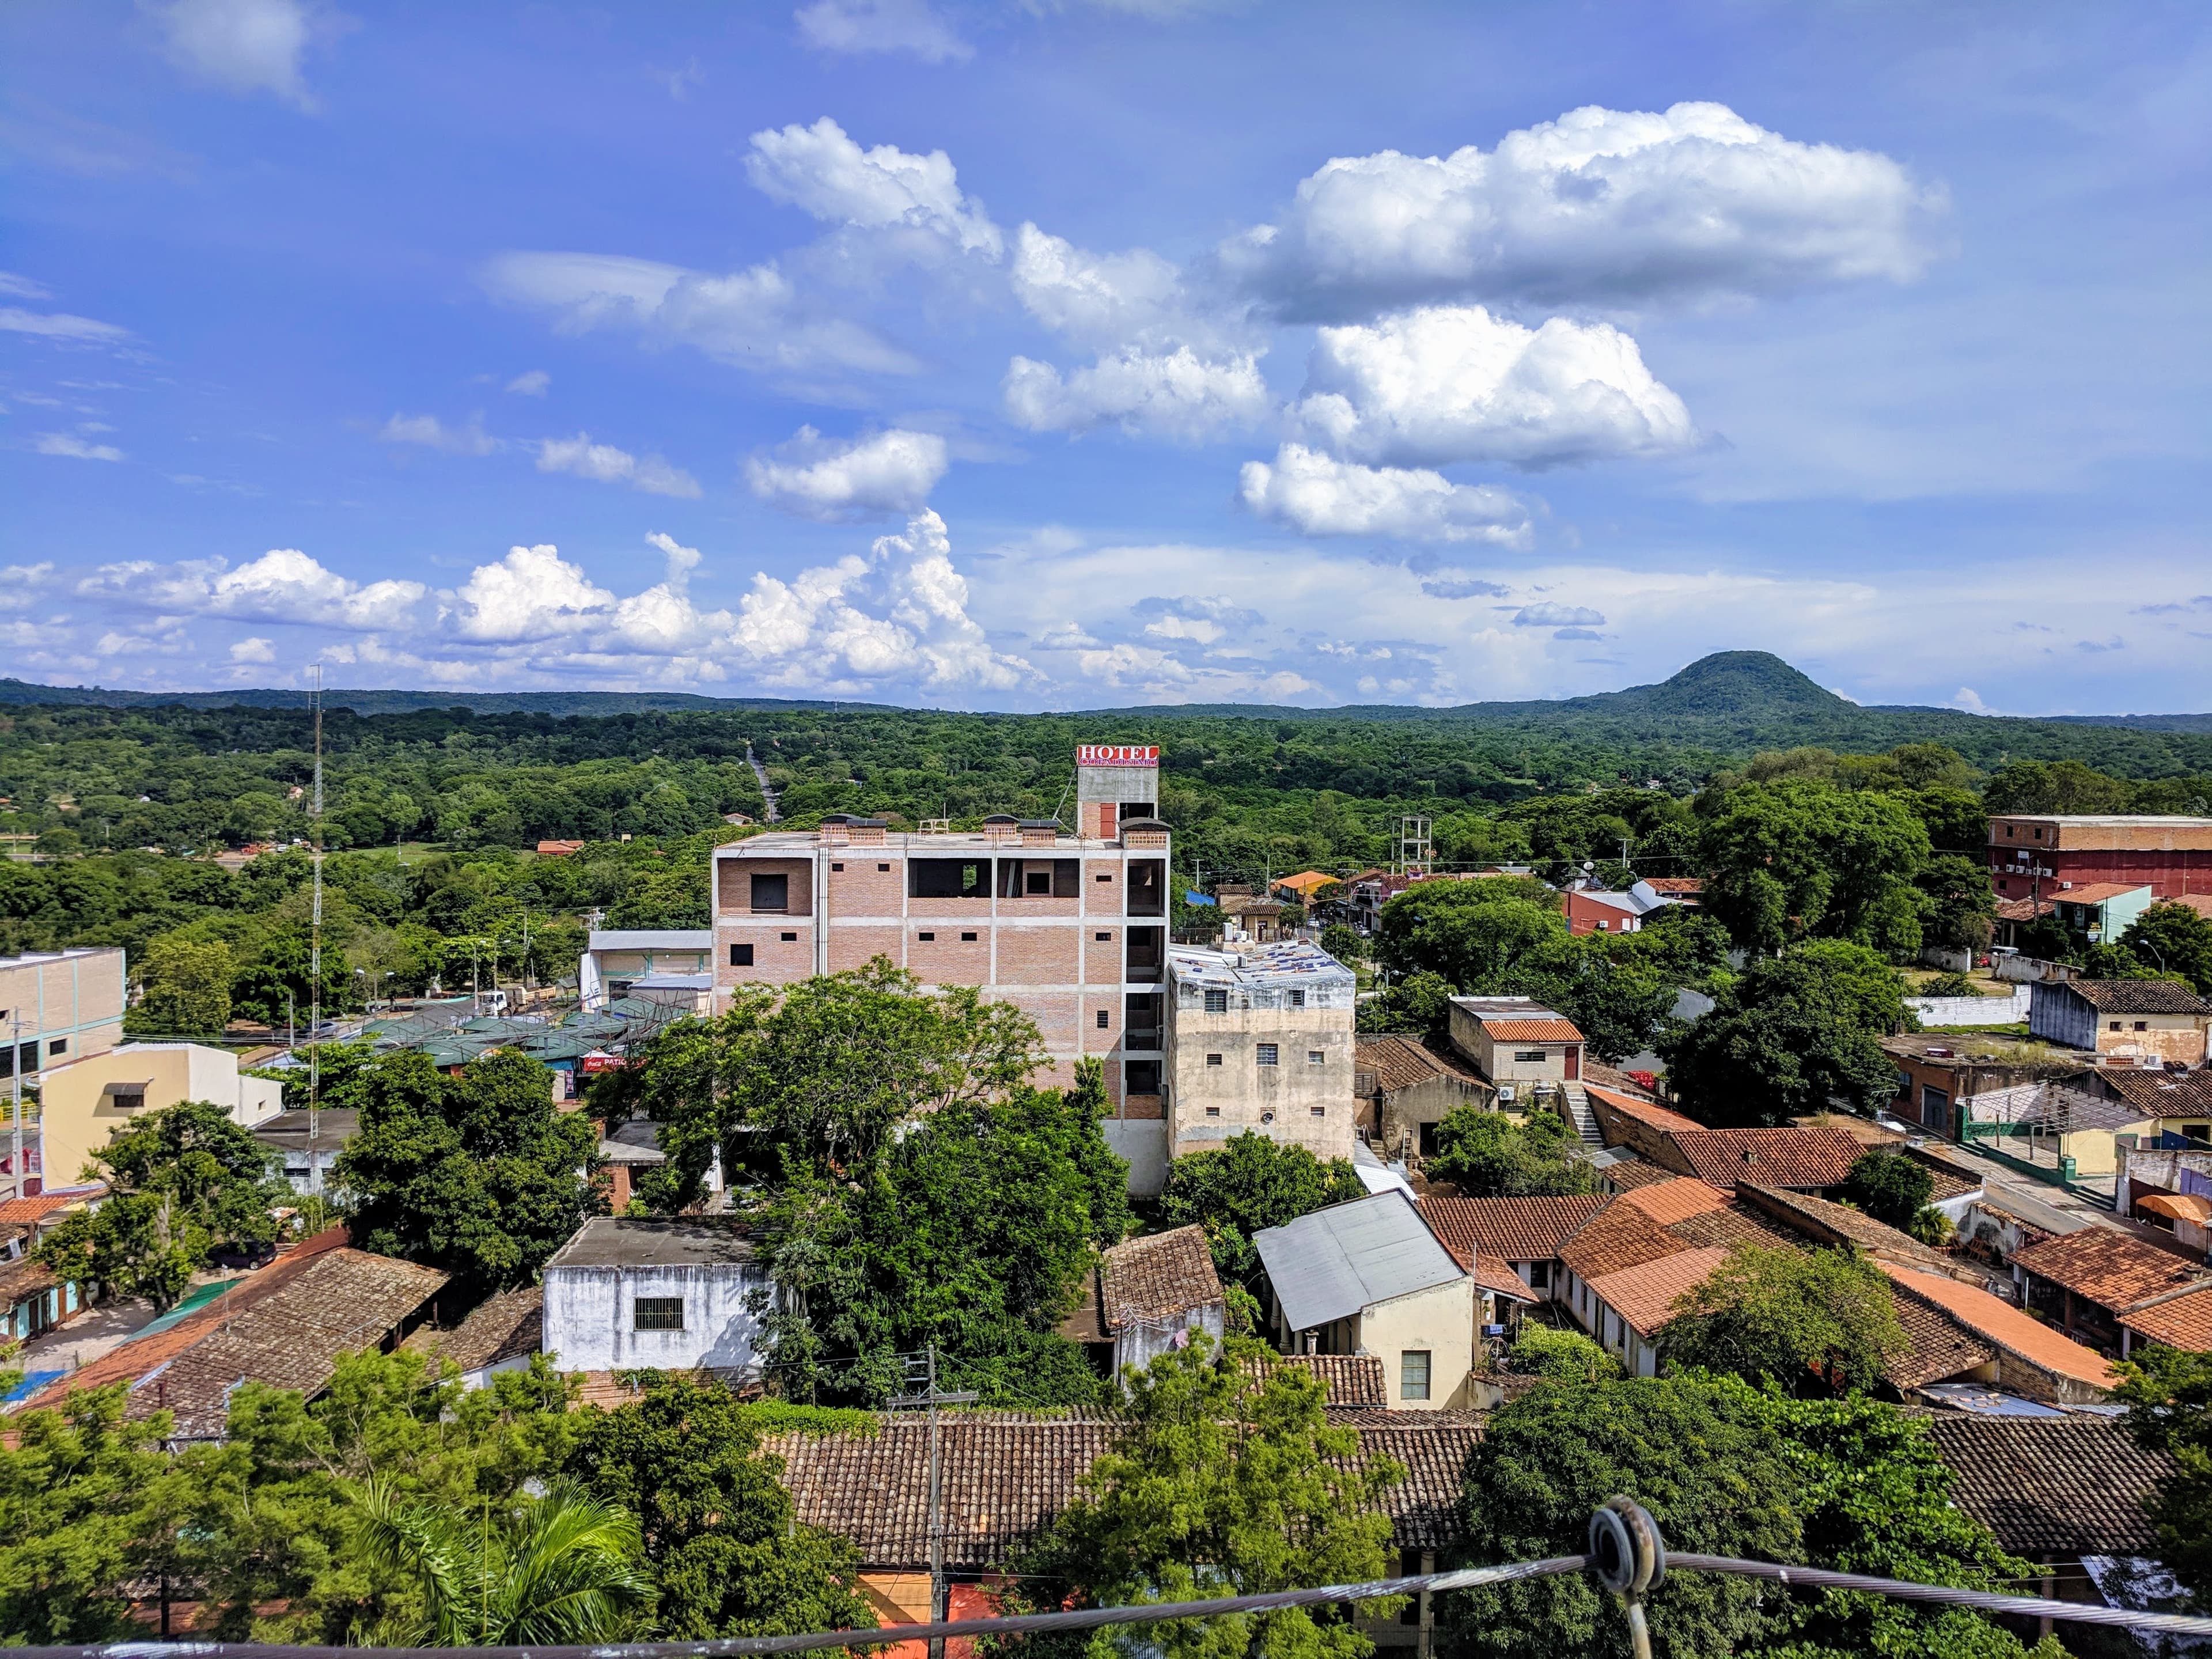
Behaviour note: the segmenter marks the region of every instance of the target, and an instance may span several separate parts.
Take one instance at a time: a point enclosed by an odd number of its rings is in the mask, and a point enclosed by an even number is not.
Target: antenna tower
[[[1431,820],[1427,816],[1401,815],[1396,842],[1394,874],[1426,876],[1430,873],[1431,859]]]
[[[321,933],[323,918],[324,794],[323,759],[323,665],[313,665],[313,775],[312,803],[313,836],[313,890],[311,916],[311,988],[310,1082],[308,1140],[311,1170],[319,1135],[319,1000],[322,984]]]

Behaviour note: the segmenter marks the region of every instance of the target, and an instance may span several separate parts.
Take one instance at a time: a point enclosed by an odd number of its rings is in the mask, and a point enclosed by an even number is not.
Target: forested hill
[[[1443,708],[1364,704],[1322,710],[1238,703],[1126,707],[1052,715],[959,715],[859,702],[710,696],[678,692],[330,690],[325,706],[373,718],[463,710],[477,718],[526,715],[564,720],[646,715],[720,716],[709,729],[772,728],[777,716],[1036,723],[1042,733],[1075,720],[1102,738],[1166,737],[1231,722],[1272,722],[1304,744],[1360,750],[1402,749],[1405,740],[1358,731],[1377,724],[1405,728],[1419,746],[1479,743],[1504,775],[1553,785],[1593,771],[1602,781],[1642,770],[1663,779],[1691,778],[1759,752],[1812,745],[1848,753],[1881,753],[1905,743],[1942,742],[1984,768],[2019,758],[2081,760],[2125,775],[2156,777],[2212,769],[2212,715],[2185,714],[2022,720],[1917,706],[1860,706],[1828,690],[1778,657],[1759,651],[1710,654],[1658,684],[1564,700],[1477,702]],[[284,688],[171,694],[46,686],[0,678],[0,707],[301,710],[308,694]],[[1554,745],[1574,757],[1563,772]]]

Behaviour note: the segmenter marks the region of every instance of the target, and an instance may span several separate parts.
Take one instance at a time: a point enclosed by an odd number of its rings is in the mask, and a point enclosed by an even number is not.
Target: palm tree
[[[380,1478],[355,1493],[362,1543],[374,1563],[416,1578],[424,1593],[425,1610],[418,1640],[447,1646],[580,1644],[616,1640],[635,1633],[649,1612],[653,1589],[635,1518],[626,1510],[598,1501],[573,1483],[561,1482],[502,1512],[488,1507],[476,1516],[434,1503],[403,1506]]]

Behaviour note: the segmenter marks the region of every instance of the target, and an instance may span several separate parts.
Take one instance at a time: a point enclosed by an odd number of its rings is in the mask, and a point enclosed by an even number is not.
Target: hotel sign
[[[1158,767],[1160,751],[1158,745],[1100,744],[1079,744],[1077,751],[1078,766]]]

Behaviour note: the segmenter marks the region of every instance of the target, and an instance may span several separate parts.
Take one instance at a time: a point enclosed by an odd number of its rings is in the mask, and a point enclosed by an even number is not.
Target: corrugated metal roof
[[[1355,1314],[1364,1308],[1468,1276],[1422,1218],[1408,1194],[1395,1189],[1311,1212],[1279,1228],[1261,1231],[1253,1240],[1291,1330],[1307,1330]]]
[[[588,949],[594,951],[635,950],[690,950],[705,951],[713,950],[713,935],[710,929],[688,930],[654,929],[594,930],[588,935]]]

